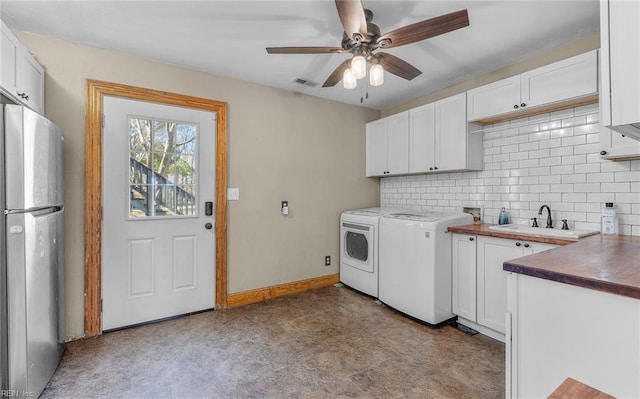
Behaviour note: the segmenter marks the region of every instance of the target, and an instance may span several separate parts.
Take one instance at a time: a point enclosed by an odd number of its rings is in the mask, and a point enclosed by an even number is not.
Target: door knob
[[[213,228],[213,227],[212,223],[206,223],[205,226],[206,229],[209,230]]]

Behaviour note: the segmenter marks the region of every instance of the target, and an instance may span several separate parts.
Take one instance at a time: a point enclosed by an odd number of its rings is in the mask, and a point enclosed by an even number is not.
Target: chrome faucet
[[[553,223],[551,215],[551,210],[549,206],[547,205],[542,205],[539,210],[539,216],[541,216],[544,209],[545,208],[546,208],[548,212],[548,216],[546,226],[546,228],[553,228]]]

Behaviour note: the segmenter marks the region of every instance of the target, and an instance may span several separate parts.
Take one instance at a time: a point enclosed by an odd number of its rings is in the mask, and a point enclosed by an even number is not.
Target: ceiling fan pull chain
[[[361,88],[361,93],[360,102],[362,105],[363,101],[363,86],[359,87]]]

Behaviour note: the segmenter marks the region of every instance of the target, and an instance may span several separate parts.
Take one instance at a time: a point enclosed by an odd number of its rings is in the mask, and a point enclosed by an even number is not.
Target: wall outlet
[[[330,266],[331,264],[331,256],[325,256],[325,266]]]
[[[239,200],[239,188],[227,188],[227,200],[230,201],[235,201]]]

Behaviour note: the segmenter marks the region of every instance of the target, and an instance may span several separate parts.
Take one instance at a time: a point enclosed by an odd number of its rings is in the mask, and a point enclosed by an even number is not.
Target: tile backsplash
[[[546,203],[551,208],[554,225],[561,226],[560,219],[568,219],[569,228],[600,230],[601,209],[606,202],[614,202],[619,220],[620,233],[640,236],[640,160],[612,161],[601,159],[599,153],[599,122],[598,105],[594,104],[481,127],[475,134],[483,134],[483,171],[446,173],[381,178],[380,191],[380,206],[402,207],[418,211],[435,210],[459,213],[463,207],[483,207],[483,222],[496,224],[502,206],[506,209],[512,222],[528,221],[533,217],[537,217],[540,206]],[[540,223],[544,226],[546,210]]]

